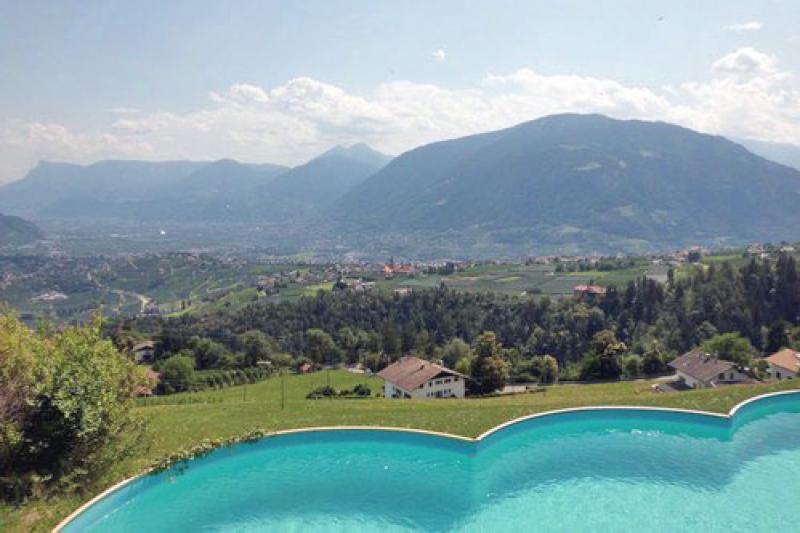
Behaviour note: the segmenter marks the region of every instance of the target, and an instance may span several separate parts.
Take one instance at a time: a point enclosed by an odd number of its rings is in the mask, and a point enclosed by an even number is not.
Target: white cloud
[[[436,62],[440,62],[440,63],[445,61],[447,56],[446,52],[442,49],[438,49],[433,52],[432,56]]]
[[[764,26],[762,22],[756,21],[748,21],[748,22],[733,24],[728,26],[727,29],[738,32],[755,31],[761,30]]]
[[[718,74],[725,75],[743,75],[770,74],[775,73],[777,69],[778,61],[776,57],[763,53],[759,52],[751,47],[743,47],[719,59],[712,64],[712,71]]]
[[[543,73],[527,68],[486,76],[470,88],[456,90],[434,85],[401,80],[380,84],[368,93],[357,95],[328,83],[302,76],[270,88],[238,83],[223,91],[210,93],[208,104],[188,113],[159,112],[122,114],[99,131],[87,132],[49,123],[0,122],[0,180],[17,178],[38,159],[54,159],[83,162],[116,157],[155,159],[211,159],[229,157],[242,160],[297,164],[338,143],[366,142],[389,153],[398,153],[425,143],[498,128],[558,112],[598,112],[621,118],[637,118],[669,121],[705,132],[800,145],[800,88],[794,75],[782,69],[778,58],[745,46],[711,63],[707,79],[666,87],[635,87],[613,80],[585,76]]]

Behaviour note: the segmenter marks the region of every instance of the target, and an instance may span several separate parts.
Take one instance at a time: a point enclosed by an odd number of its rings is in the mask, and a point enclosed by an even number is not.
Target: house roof
[[[388,274],[397,273],[412,273],[415,269],[412,264],[385,264],[383,268],[384,273]]]
[[[607,291],[606,287],[594,285],[585,285],[581,284],[583,285],[578,285],[574,287],[574,291],[577,292],[600,295],[605,295]]]
[[[400,359],[396,362],[380,371],[378,376],[391,383],[405,390],[409,391],[415,389],[426,382],[441,374],[445,373],[450,375],[459,376],[466,379],[468,377],[455,371],[439,365],[411,356],[407,356]]]
[[[133,352],[145,349],[154,349],[155,345],[154,341],[147,340],[149,341],[144,341],[137,344],[133,346]]]
[[[713,355],[698,351],[691,351],[678,357],[668,364],[669,366],[695,379],[705,382],[709,382],[717,378],[720,373],[727,372],[736,365],[732,362],[723,360]]]
[[[766,358],[769,363],[775,366],[778,366],[788,371],[795,373],[800,372],[800,352],[788,348],[777,352]]]

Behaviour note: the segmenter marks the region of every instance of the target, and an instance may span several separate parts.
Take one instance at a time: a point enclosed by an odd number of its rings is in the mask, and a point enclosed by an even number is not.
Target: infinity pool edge
[[[726,414],[700,410],[651,406],[607,405],[566,408],[546,411],[523,416],[505,422],[491,428],[475,437],[469,437],[443,432],[411,428],[383,426],[321,426],[273,431],[255,440],[305,433],[322,432],[351,431],[407,433],[430,436],[463,442],[478,443],[508,428],[527,421],[541,418],[561,416],[579,412],[616,411],[666,412],[710,417],[715,419],[732,420],[740,410],[750,404],[769,398],[787,395],[800,395],[800,389],[766,393],[749,398],[736,404]],[[54,527],[52,533],[61,533],[63,529],[79,516],[97,503],[137,480],[152,473],[155,469],[149,468],[144,471],[126,479],[106,489],[83,504]],[[223,444],[219,448],[231,445]]]

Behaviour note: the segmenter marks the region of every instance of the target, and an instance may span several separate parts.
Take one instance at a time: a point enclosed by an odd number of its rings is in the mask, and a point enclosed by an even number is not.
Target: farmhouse
[[[796,378],[800,372],[800,352],[790,349],[783,349],[766,358],[766,361],[768,365],[767,372],[771,377],[779,380]]]
[[[573,291],[574,295],[579,297],[582,296],[592,300],[601,298],[605,296],[607,291],[606,287],[594,285],[586,285],[582,284],[574,287]]]
[[[394,276],[399,274],[404,275],[408,275],[416,273],[416,269],[413,264],[398,264],[394,262],[394,258],[392,258],[390,263],[384,264],[383,268],[383,272],[385,277],[390,278]]]
[[[379,372],[378,376],[385,380],[384,391],[385,398],[411,398],[415,399],[456,397],[462,399],[465,395],[465,384],[466,376],[442,366],[414,357],[401,357],[401,359]]]
[[[720,359],[716,356],[698,351],[691,351],[678,357],[668,365],[676,370],[679,380],[689,388],[712,388],[722,385],[749,382],[749,378],[732,362]]]
[[[155,343],[149,340],[147,341],[141,342],[133,346],[131,353],[133,354],[134,360],[137,364],[152,362],[154,357]]]

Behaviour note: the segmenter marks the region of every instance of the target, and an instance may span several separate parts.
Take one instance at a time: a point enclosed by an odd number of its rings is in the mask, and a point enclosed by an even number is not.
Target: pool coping
[[[383,426],[321,426],[280,430],[266,434],[257,440],[295,434],[318,432],[351,431],[377,431],[418,434],[450,439],[465,442],[478,443],[504,429],[529,420],[578,412],[634,410],[656,412],[667,412],[705,416],[730,420],[743,408],[752,403],[771,397],[786,395],[800,394],[800,390],[792,389],[761,394],[742,401],[735,405],[726,413],[718,413],[707,411],[677,408],[650,406],[608,405],[578,407],[558,409],[527,415],[513,419],[493,427],[475,437],[469,437],[436,431],[410,428]],[[59,533],[71,522],[94,504],[116,492],[133,482],[153,472],[153,467],[146,470],[106,489],[79,507],[53,528],[52,533]]]

